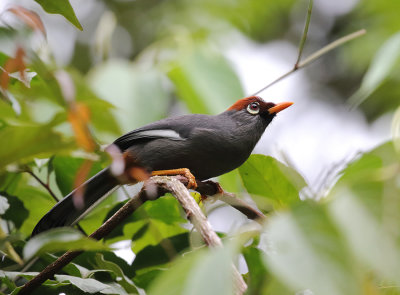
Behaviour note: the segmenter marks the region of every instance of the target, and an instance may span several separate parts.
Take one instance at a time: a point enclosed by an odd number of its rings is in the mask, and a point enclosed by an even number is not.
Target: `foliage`
[[[294,167],[266,155],[252,155],[244,165],[220,179],[224,188],[252,200],[268,216],[265,225],[244,227],[237,233],[222,233],[224,249],[210,249],[198,246],[181,209],[173,197],[167,196],[145,204],[101,242],[90,240],[74,229],[53,230],[28,239],[35,224],[56,202],[53,197],[60,198],[71,190],[75,184],[89,177],[109,164],[110,160],[100,147],[122,133],[175,112],[184,110],[213,114],[222,111],[234,99],[244,95],[238,76],[215,40],[226,34],[243,34],[257,42],[266,42],[286,35],[291,12],[296,6],[293,1],[105,1],[106,9],[113,12],[119,25],[127,31],[135,45],[129,60],[111,58],[112,54],[103,48],[104,60],[98,61],[98,56],[81,62],[94,49],[76,47],[75,56],[67,67],[58,66],[51,54],[36,49],[31,41],[45,29],[38,16],[19,7],[13,12],[26,26],[0,26],[0,137],[2,141],[0,151],[0,292],[16,294],[19,287],[53,261],[66,250],[84,250],[83,254],[32,294],[233,294],[232,263],[238,264],[249,287],[248,294],[400,294],[400,204],[399,193],[400,151],[397,137],[354,159],[336,176],[338,180],[321,200],[302,199],[308,184]],[[346,18],[365,24],[370,31],[366,39],[341,49],[336,57],[349,71],[345,77],[341,71],[334,71],[327,84],[343,80],[361,81],[363,70],[368,70],[354,99],[356,103],[383,104],[382,108],[362,106],[371,119],[398,106],[398,97],[386,105],[374,95],[392,92],[397,96],[398,48],[398,2],[363,0],[345,17],[334,24],[344,32],[354,29]],[[80,222],[81,228],[89,234],[126,201],[126,194],[116,192]],[[68,1],[38,1],[45,11],[62,15],[78,28],[82,27]],[[114,253],[114,242],[129,240],[136,257],[129,263]],[[346,93],[345,81],[335,90]],[[377,18],[385,25],[377,26]],[[360,48],[365,49],[365,54],[359,54]]]

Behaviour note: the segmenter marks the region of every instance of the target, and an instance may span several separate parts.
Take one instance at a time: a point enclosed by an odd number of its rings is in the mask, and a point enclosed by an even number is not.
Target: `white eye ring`
[[[255,102],[250,103],[247,107],[247,109],[248,113],[255,115],[259,113],[260,109],[259,103]]]

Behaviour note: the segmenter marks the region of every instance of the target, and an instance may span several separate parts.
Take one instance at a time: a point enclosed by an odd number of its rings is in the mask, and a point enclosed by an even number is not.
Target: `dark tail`
[[[61,200],[45,215],[41,219],[34,228],[31,237],[52,228],[67,226],[71,225],[79,219],[89,209],[96,203],[101,201],[111,191],[119,184],[117,180],[111,174],[108,168],[106,168],[85,182],[82,186],[84,186],[83,208],[76,208],[73,202],[73,195],[75,191],[73,191]]]

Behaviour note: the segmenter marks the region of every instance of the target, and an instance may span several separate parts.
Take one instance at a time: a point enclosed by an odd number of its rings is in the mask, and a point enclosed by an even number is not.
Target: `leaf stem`
[[[48,183],[47,184],[42,181],[30,168],[26,167],[24,170],[24,172],[26,172],[32,176],[39,184],[45,188],[56,202],[60,201],[51,189]]]

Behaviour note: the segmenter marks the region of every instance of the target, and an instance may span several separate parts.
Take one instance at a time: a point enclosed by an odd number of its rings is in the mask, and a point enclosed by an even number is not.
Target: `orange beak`
[[[293,102],[282,102],[277,104],[273,107],[269,108],[269,110],[268,110],[270,114],[275,114],[287,108],[293,104]]]

